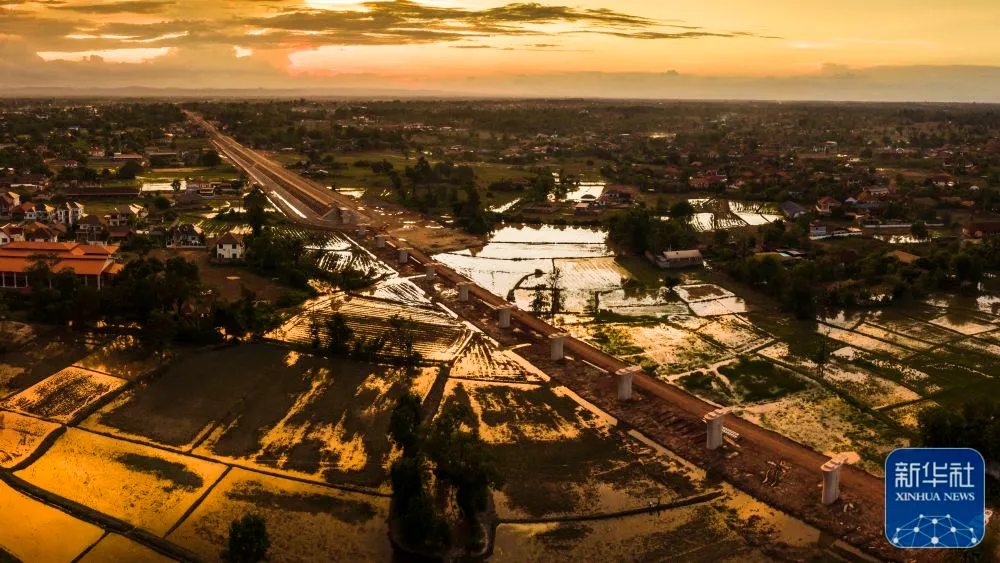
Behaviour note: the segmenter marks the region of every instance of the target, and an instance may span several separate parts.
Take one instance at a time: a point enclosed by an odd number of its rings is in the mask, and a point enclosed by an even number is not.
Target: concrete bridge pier
[[[384,249],[386,246],[386,235],[376,235],[375,240],[375,245],[377,249]]]
[[[497,308],[498,314],[498,322],[499,328],[504,329],[510,328],[511,324],[512,312],[514,307],[511,305],[505,305]]]
[[[843,465],[843,460],[839,459],[831,459],[820,467],[823,474],[822,503],[826,506],[833,504],[839,499],[840,495],[839,483],[841,470]]]
[[[632,366],[620,369],[616,373],[618,380],[618,397],[619,401],[628,401],[632,399],[633,391],[632,389],[634,376],[643,370],[640,366]]]
[[[425,277],[431,280],[435,279],[437,276],[437,268],[442,265],[438,262],[433,262],[425,264]]]
[[[468,302],[470,299],[470,287],[473,285],[469,282],[461,282],[457,284],[459,295],[459,302]]]
[[[398,250],[398,261],[401,266],[405,266],[409,262],[410,250],[408,247],[400,247]]]
[[[549,335],[551,358],[554,361],[558,361],[564,359],[565,343],[569,335],[565,333],[558,334]]]
[[[718,409],[707,414],[704,418],[707,430],[706,445],[707,449],[714,450],[722,446],[723,442],[723,424],[728,411],[727,409]]]
[[[351,209],[344,207],[338,207],[338,213],[343,224],[351,224]]]

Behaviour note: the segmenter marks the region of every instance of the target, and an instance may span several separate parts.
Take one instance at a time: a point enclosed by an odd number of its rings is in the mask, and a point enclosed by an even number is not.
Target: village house
[[[13,220],[20,221],[32,221],[38,219],[35,202],[24,202],[12,209],[10,215]]]
[[[224,262],[237,261],[242,259],[245,253],[245,244],[242,236],[231,232],[228,232],[217,239],[214,243],[211,249],[211,256],[216,259]]]
[[[637,195],[639,190],[636,186],[617,184],[613,184],[605,187],[601,194],[599,199],[604,203],[610,205],[630,205]]]
[[[83,242],[95,242],[105,240],[106,233],[108,225],[104,218],[96,215],[86,215],[77,222],[77,240]]]
[[[106,216],[108,223],[111,227],[118,227],[133,224],[149,215],[148,211],[143,207],[136,204],[116,207]]]
[[[830,215],[833,211],[833,209],[841,207],[842,204],[834,198],[826,196],[818,200],[815,206],[816,212],[822,215]]]
[[[117,246],[86,245],[76,243],[40,242],[11,242],[0,246],[0,287],[6,290],[31,291],[28,274],[35,262],[33,257],[42,254],[52,255],[55,259],[52,272],[70,271],[80,277],[84,284],[99,289],[108,279],[122,269],[122,265],[116,261]]]
[[[132,227],[125,225],[127,226],[119,226],[109,227],[108,232],[108,239],[113,243],[124,243],[130,241],[135,235],[135,231]]]
[[[700,267],[704,265],[704,260],[700,251],[695,248],[690,250],[666,251],[654,255],[652,252],[646,251],[645,257],[661,269],[673,269],[693,267]]]
[[[9,218],[13,209],[17,207],[21,204],[20,195],[14,192],[8,192],[6,193],[0,194],[0,217]]]
[[[31,242],[58,242],[60,235],[64,233],[51,226],[35,221],[24,223],[21,227],[23,234],[23,240]]]
[[[0,245],[18,241],[24,241],[23,229],[20,225],[6,224],[0,228]]]
[[[201,228],[194,225],[185,223],[178,226],[174,229],[171,238],[171,246],[176,247],[192,247],[196,248],[205,246],[205,237]]]
[[[807,212],[806,208],[792,201],[785,201],[780,206],[780,211],[786,218],[795,219],[806,214]]]
[[[54,218],[55,222],[68,226],[74,226],[84,215],[84,205],[73,201],[69,201],[64,203],[56,208]]]

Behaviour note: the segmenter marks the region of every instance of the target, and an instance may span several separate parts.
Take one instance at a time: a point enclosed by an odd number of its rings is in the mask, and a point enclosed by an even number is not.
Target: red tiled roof
[[[111,259],[117,251],[118,246],[81,245],[76,243],[26,242],[12,242],[0,247],[0,272],[10,272],[23,273],[33,265],[32,257],[41,254],[52,254],[58,259],[52,269],[56,272],[69,269],[78,275],[114,274],[122,268]]]

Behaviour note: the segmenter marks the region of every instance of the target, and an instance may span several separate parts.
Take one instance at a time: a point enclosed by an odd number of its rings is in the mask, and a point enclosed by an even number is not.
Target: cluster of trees
[[[562,282],[562,271],[558,268],[554,268],[547,277],[545,284],[536,285],[533,290],[533,295],[530,304],[531,311],[536,315],[548,314],[550,316],[554,316],[563,311],[565,304],[565,289]],[[540,269],[535,274],[537,278],[543,275]]]
[[[242,517],[231,522],[227,544],[221,553],[222,560],[226,563],[258,563],[267,561],[267,553],[270,547],[270,539],[264,518],[255,514],[247,513]]]
[[[99,326],[105,329],[136,336],[142,346],[153,352],[161,351],[177,341],[198,344],[218,343],[225,338],[258,338],[277,324],[279,320],[270,305],[257,300],[254,293],[246,290],[238,301],[226,302],[207,296],[201,283],[196,265],[179,257],[173,257],[164,262],[155,258],[139,257],[128,262],[119,274],[109,280],[98,290],[94,284],[88,285],[69,270],[54,272],[55,257],[48,255],[36,255],[27,273],[32,292],[24,296],[11,297],[10,305],[27,309],[29,316],[39,321],[81,328]]]
[[[503,480],[479,433],[479,419],[468,406],[453,402],[446,404],[436,418],[424,420],[420,397],[408,392],[398,400],[390,418],[389,435],[402,451],[402,456],[391,466],[392,504],[392,518],[397,522],[401,538],[410,546],[422,549],[447,549],[458,538],[438,502],[442,491],[458,507],[464,529],[469,531],[467,547],[479,548],[485,539],[481,533],[480,518],[488,506],[490,489],[502,487]]]
[[[311,294],[315,291],[310,285],[310,280],[321,280],[343,290],[355,290],[370,286],[376,279],[374,270],[360,271],[349,267],[337,268],[321,268],[318,263],[324,251],[318,250],[326,240],[323,233],[309,233],[304,237],[274,229],[270,226],[266,195],[256,186],[244,198],[244,218],[250,223],[251,235],[246,238],[246,254],[244,261],[247,266],[263,275],[278,279],[286,285]]]
[[[51,170],[45,165],[42,154],[35,149],[42,144],[59,158],[76,160],[85,166],[91,158],[91,147],[98,146],[107,148],[107,152],[142,152],[144,148],[161,142],[168,126],[183,121],[184,117],[178,107],[169,103],[117,103],[74,105],[46,102],[34,102],[15,101],[3,105],[5,110],[10,106],[16,107],[17,111],[5,111],[0,122],[0,144],[13,144],[0,152],[0,168],[12,167],[17,171],[51,175]],[[80,173],[87,176],[95,171],[91,169]]]
[[[1000,402],[993,398],[970,399],[959,406],[938,406],[925,409],[918,414],[918,427],[922,446],[927,447],[962,447],[976,449],[989,462],[1000,462]]]
[[[456,166],[453,162],[444,161],[431,165],[426,158],[420,157],[415,165],[406,167],[402,176],[395,171],[381,164],[380,169],[389,176],[393,187],[400,201],[408,207],[416,209],[424,213],[440,210],[447,205],[455,217],[456,224],[472,234],[484,234],[492,230],[495,219],[485,208],[480,194],[476,187],[475,171],[467,166]],[[373,170],[377,167],[373,163]]]
[[[647,251],[657,253],[667,250],[677,250],[691,248],[697,244],[698,237],[689,221],[693,210],[683,207],[678,207],[676,215],[672,212],[668,220],[663,220],[660,215],[649,209],[637,207],[611,217],[607,223],[610,243],[617,247],[627,249],[639,256]]]
[[[819,309],[864,306],[885,306],[895,302],[922,298],[938,290],[974,291],[987,272],[1000,271],[1000,237],[986,237],[978,245],[956,240],[929,243],[918,250],[924,254],[911,263],[904,263],[885,251],[885,246],[876,244],[837,251],[836,247],[809,242],[802,224],[777,222],[759,228],[756,234],[716,232],[706,252],[713,263],[733,277],[779,299],[784,306],[801,318],[813,318]],[[807,257],[789,262],[774,253],[757,253],[758,246],[767,249],[789,246],[808,251]]]

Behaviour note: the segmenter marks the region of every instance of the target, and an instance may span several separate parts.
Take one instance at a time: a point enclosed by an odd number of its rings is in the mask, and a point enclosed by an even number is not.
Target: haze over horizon
[[[991,22],[1000,21],[1000,3],[978,0],[932,5],[890,0],[875,3],[849,0],[835,4],[803,4],[769,0],[738,3],[716,0],[687,4],[638,0],[524,3],[508,3],[491,0],[379,1],[319,0],[0,0],[0,87],[12,93],[60,88],[79,92],[134,88],[236,91],[249,89],[416,94],[428,92],[467,96],[507,96],[1000,102],[1000,45]]]

